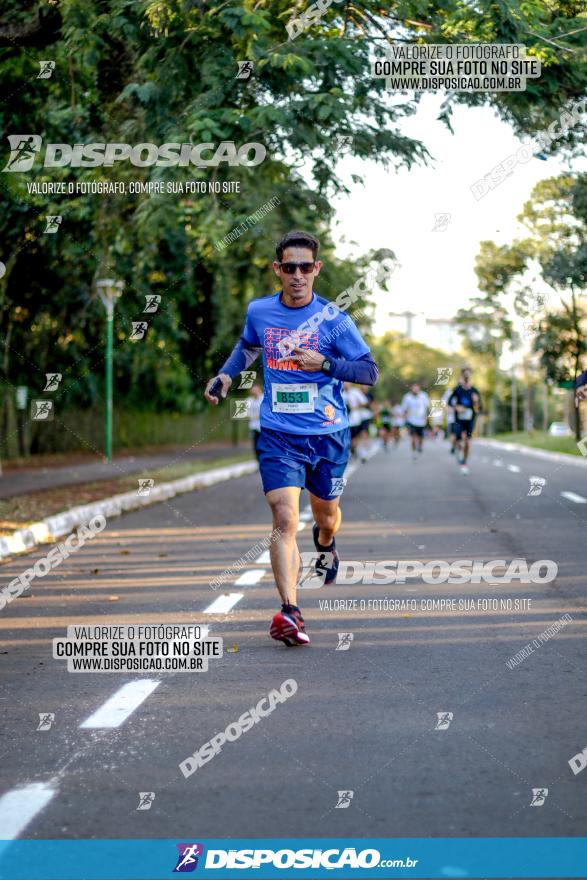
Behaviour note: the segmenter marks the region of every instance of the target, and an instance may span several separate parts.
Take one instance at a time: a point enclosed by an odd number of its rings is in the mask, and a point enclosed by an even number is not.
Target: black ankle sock
[[[290,603],[282,603],[282,611],[289,612],[290,612],[294,610],[300,611],[299,607]]]

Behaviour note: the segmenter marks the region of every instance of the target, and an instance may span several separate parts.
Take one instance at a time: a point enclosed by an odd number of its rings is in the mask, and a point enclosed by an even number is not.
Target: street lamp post
[[[121,296],[124,285],[124,281],[116,281],[112,279],[98,279],[96,283],[97,292],[106,310],[106,342],[105,365],[105,458],[109,461],[112,457],[112,420],[113,398],[113,321],[115,300]]]

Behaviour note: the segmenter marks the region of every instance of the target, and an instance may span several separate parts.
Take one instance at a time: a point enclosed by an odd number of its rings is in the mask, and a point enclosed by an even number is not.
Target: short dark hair
[[[281,262],[284,250],[288,247],[292,246],[305,247],[311,250],[313,255],[314,261],[317,257],[320,242],[312,234],[302,231],[292,231],[285,234],[277,244],[276,249],[277,260]]]

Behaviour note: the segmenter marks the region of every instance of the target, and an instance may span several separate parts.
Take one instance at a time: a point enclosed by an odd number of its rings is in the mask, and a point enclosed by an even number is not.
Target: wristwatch
[[[326,357],[323,361],[321,369],[322,369],[322,371],[328,375],[330,374],[332,367],[332,363],[330,359]]]

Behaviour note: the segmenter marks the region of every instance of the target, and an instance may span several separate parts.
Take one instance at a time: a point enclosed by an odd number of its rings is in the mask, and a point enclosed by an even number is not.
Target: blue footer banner
[[[0,841],[0,880],[159,880],[185,874],[218,878],[281,878],[370,878],[498,878],[587,878],[587,837],[560,838],[501,838],[311,839],[107,840],[34,840]]]

